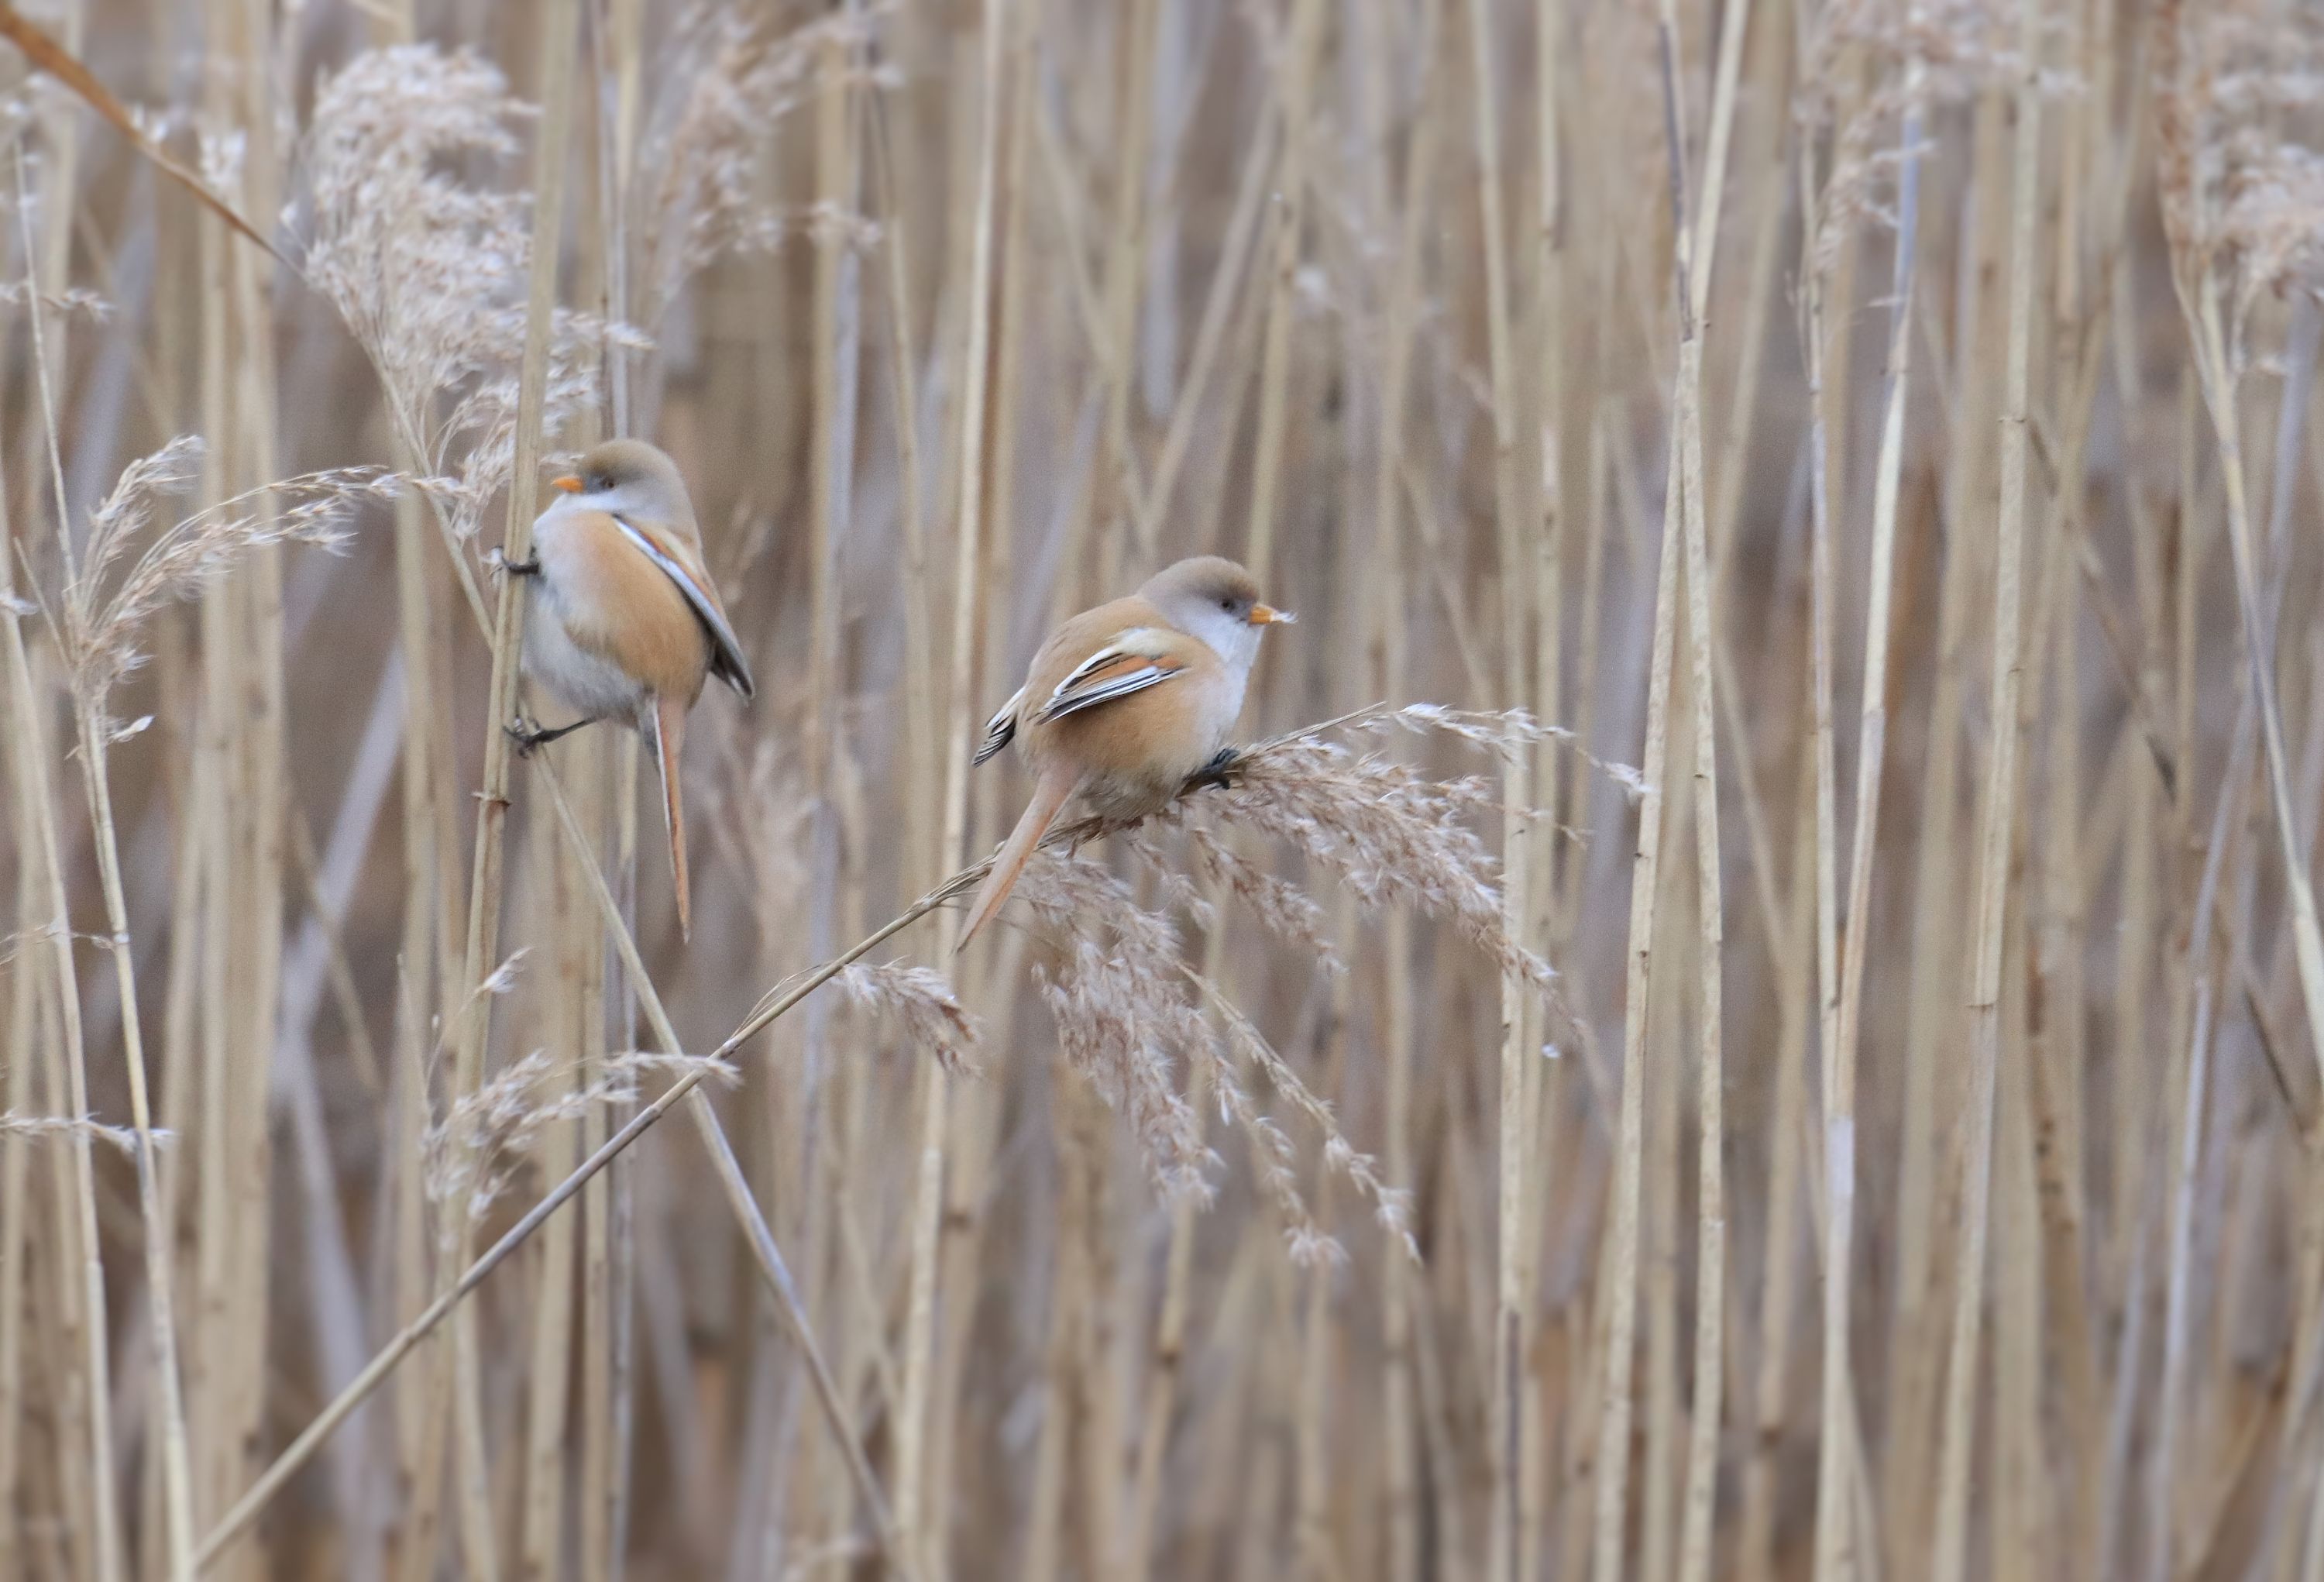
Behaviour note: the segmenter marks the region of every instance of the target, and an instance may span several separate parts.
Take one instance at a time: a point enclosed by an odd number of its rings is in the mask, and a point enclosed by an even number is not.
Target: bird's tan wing
[[[694,611],[712,641],[711,673],[725,680],[747,699],[756,689],[739,643],[697,548],[681,535],[660,525],[626,515],[614,515],[613,519],[624,535],[673,581]]]

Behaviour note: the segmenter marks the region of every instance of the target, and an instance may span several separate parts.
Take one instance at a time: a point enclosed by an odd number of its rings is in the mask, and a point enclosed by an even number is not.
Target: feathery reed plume
[[[1794,113],[1809,127],[1838,124],[1831,168],[1819,205],[1812,257],[1818,273],[1830,276],[1848,236],[1868,220],[1893,229],[1896,220],[1888,199],[1908,152],[1895,146],[1897,127],[1910,116],[1969,102],[1988,88],[2014,81],[2024,65],[2015,42],[2015,6],[1999,0],[1930,0],[1900,8],[1851,0],[1824,8],[1816,18]],[[1852,55],[1862,59],[1875,74],[1871,92],[1846,98],[1841,86],[1854,77],[1842,64]],[[2070,71],[2043,69],[2037,80],[2045,97],[2062,97],[2079,85]]]
[[[1151,1177],[1166,1194],[1208,1195],[1204,1173],[1210,1160],[1199,1122],[1179,1089],[1177,1060],[1209,1048],[1210,1030],[1186,994],[1178,968],[1176,930],[1167,918],[1139,906],[1126,884],[1087,858],[1047,848],[1034,854],[1017,889],[1042,931],[1072,941],[1063,964],[1038,968],[1040,989],[1052,1013],[1065,1058],[1125,1123],[1142,1151]]]
[[[1434,732],[1504,753],[1566,736],[1523,714],[1465,713],[1425,704],[1393,710],[1381,707],[1261,744],[1238,756],[1215,791],[1180,803],[1186,816],[1279,838],[1351,890],[1366,911],[1396,905],[1449,922],[1505,973],[1527,984],[1556,1005],[1555,973],[1544,958],[1517,941],[1507,930],[1497,862],[1471,821],[1503,811],[1490,782],[1478,776],[1432,781],[1409,764],[1375,754],[1360,754],[1323,734],[1328,728]],[[1599,764],[1628,789],[1637,785],[1636,772]]]
[[[974,1074],[973,1052],[982,1037],[977,1021],[962,1005],[953,986],[942,975],[927,967],[890,963],[853,963],[840,975],[840,986],[852,1002],[865,1012],[898,1023],[910,1043],[932,1056],[948,1071]]]
[[[1485,779],[1430,780],[1411,765],[1332,739],[1333,731],[1429,733],[1504,754],[1571,738],[1522,712],[1459,711],[1425,703],[1398,708],[1375,706],[1249,747],[1214,774],[1199,775],[1172,804],[1145,821],[1084,820],[1053,833],[1029,862],[1017,889],[1041,935],[1065,943],[1063,961],[1037,969],[1068,1061],[1117,1112],[1139,1143],[1152,1178],[1166,1193],[1207,1196],[1210,1156],[1177,1077],[1180,1062],[1213,1061],[1215,1037],[1201,1009],[1206,998],[1219,1010],[1231,1045],[1322,1133],[1325,1162],[1372,1203],[1382,1226],[1411,1246],[1404,1196],[1379,1180],[1372,1160],[1345,1142],[1331,1115],[1240,1012],[1179,958],[1177,930],[1167,916],[1139,905],[1128,884],[1088,858],[1058,850],[1106,834],[1127,834],[1130,851],[1159,875],[1166,902],[1186,905],[1203,927],[1215,927],[1214,909],[1170,870],[1155,836],[1160,828],[1183,829],[1197,870],[1247,906],[1268,932],[1335,963],[1314,899],[1233,853],[1219,832],[1236,828],[1279,840],[1348,890],[1367,911],[1401,906],[1448,922],[1504,973],[1565,1015],[1551,965],[1508,933],[1496,862],[1473,824],[1504,810]],[[1221,1113],[1251,1135],[1259,1182],[1284,1213],[1294,1249],[1304,1261],[1328,1255],[1329,1237],[1308,1220],[1287,1170],[1287,1141],[1259,1115],[1226,1064],[1214,1068]],[[1589,759],[1628,791],[1642,784],[1634,769]]]
[[[1202,989],[1228,1031],[1230,1046],[1264,1075],[1277,1092],[1305,1117],[1322,1138],[1322,1161],[1327,1169],[1350,1182],[1372,1207],[1376,1224],[1417,1263],[1419,1249],[1411,1229],[1412,1196],[1409,1188],[1390,1186],[1380,1178],[1379,1161],[1371,1155],[1355,1149],[1342,1134],[1329,1105],[1312,1091],[1250,1021],[1210,983],[1204,981]],[[1293,1239],[1291,1251],[1295,1263],[1311,1263],[1319,1255],[1337,1261],[1345,1255],[1335,1241],[1317,1230],[1320,1242],[1308,1235]],[[1216,1073],[1222,1109],[1239,1110],[1249,1104],[1230,1071]]]
[[[218,502],[163,529],[123,569],[114,574],[152,521],[159,503],[192,487],[206,451],[202,439],[188,435],[127,466],[92,515],[78,572],[64,589],[62,634],[77,686],[100,706],[121,679],[143,662],[137,646],[144,625],[161,606],[197,596],[252,552],[269,545],[296,542],[331,548],[344,541],[348,520],[367,502],[393,500],[405,480],[374,467],[328,470],[282,479]]]
[[[558,1061],[545,1050],[535,1050],[503,1069],[469,1095],[458,1098],[423,1135],[426,1195],[438,1207],[465,1200],[470,1218],[481,1218],[493,1202],[512,1185],[523,1159],[556,1124],[581,1119],[597,1106],[632,1103],[638,1095],[630,1069],[604,1070],[583,1084],[573,1082],[574,1063]]]
[[[654,183],[641,209],[643,254],[635,274],[657,318],[677,299],[687,279],[724,252],[771,249],[799,229],[841,226],[860,245],[876,238],[876,228],[862,216],[839,214],[819,207],[798,217],[770,203],[758,176],[759,162],[785,118],[818,91],[817,64],[828,44],[860,45],[871,39],[878,6],[836,10],[817,22],[794,24],[781,9],[696,4],[685,10],[674,28],[672,91],[659,106],[640,150],[639,165]],[[882,73],[881,87],[893,84],[892,73]]]
[[[0,1138],[39,1140],[82,1136],[106,1144],[126,1157],[134,1159],[140,1142],[134,1129],[105,1124],[89,1117],[76,1119],[68,1116],[28,1115],[12,1110],[0,1113]],[[152,1134],[155,1143],[164,1145],[174,1140],[174,1133],[158,1130]]]
[[[2285,134],[2288,122],[2314,106],[2324,73],[2324,35],[2295,6],[2264,4],[2200,8],[2163,7],[2156,13],[2156,79],[2161,132],[2157,174],[2165,225],[2180,268],[2192,280],[2206,264],[2216,264],[2232,282],[2228,351],[2239,367],[2250,310],[2263,296],[2301,285],[2313,291],[2324,268],[2324,154]]]
[[[472,539],[512,466],[531,239],[530,196],[470,184],[457,173],[513,158],[519,145],[512,126],[532,115],[532,106],[509,95],[501,71],[471,53],[400,44],[363,53],[321,83],[297,156],[303,193],[285,210],[285,229],[300,239],[306,279],[332,303],[377,372],[399,436],[416,462],[438,474],[426,492],[457,540]],[[583,314],[558,309],[551,326],[542,430],[553,434],[597,399],[596,357],[610,343],[641,350],[644,338]]]

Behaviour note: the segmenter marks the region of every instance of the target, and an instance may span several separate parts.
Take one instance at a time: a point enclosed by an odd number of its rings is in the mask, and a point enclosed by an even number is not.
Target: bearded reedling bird
[[[632,439],[603,442],[581,458],[576,473],[551,481],[560,495],[535,521],[532,560],[504,569],[534,580],[523,649],[523,671],[582,717],[555,729],[511,726],[524,753],[599,720],[620,718],[650,737],[659,766],[681,937],[690,937],[689,884],[679,774],[685,717],[713,674],[748,699],[755,690],[748,667],[704,562],[699,532],[685,485],[671,458],[652,445]]]
[[[1267,625],[1296,618],[1262,602],[1252,577],[1240,565],[1215,556],[1182,560],[1151,578],[1133,595],[1076,615],[1059,626],[1035,655],[1025,685],[991,717],[973,761],[982,763],[1023,733],[1036,777],[1033,799],[994,860],[961,937],[962,948],[998,911],[1051,823],[1077,794],[1086,813],[1105,819],[1136,819],[1166,806],[1190,778],[1216,764],[1242,707],[1246,684]]]

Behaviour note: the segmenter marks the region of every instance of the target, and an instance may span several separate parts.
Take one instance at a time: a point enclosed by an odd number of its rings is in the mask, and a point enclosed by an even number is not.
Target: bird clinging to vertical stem
[[[582,717],[552,730],[512,724],[521,749],[527,752],[603,718],[621,719],[641,731],[652,745],[659,773],[673,874],[675,904],[683,937],[690,937],[689,884],[679,772],[686,715],[715,674],[748,699],[755,685],[704,561],[699,532],[683,479],[669,455],[641,440],[614,439],[586,452],[574,474],[552,480],[558,495],[534,523],[532,560],[504,569],[531,579],[533,597],[525,630],[522,670]]]

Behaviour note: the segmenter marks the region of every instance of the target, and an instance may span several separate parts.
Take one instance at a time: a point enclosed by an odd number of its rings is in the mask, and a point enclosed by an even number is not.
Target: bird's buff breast
[[[1240,709],[1242,689],[1228,677],[1214,674],[1185,688],[1169,681],[1109,705],[1033,728],[1051,739],[1036,746],[1038,757],[1061,750],[1081,771],[1080,804],[1088,814],[1110,819],[1134,819],[1150,815],[1175,799],[1187,780],[1206,767],[1230,738]]]

